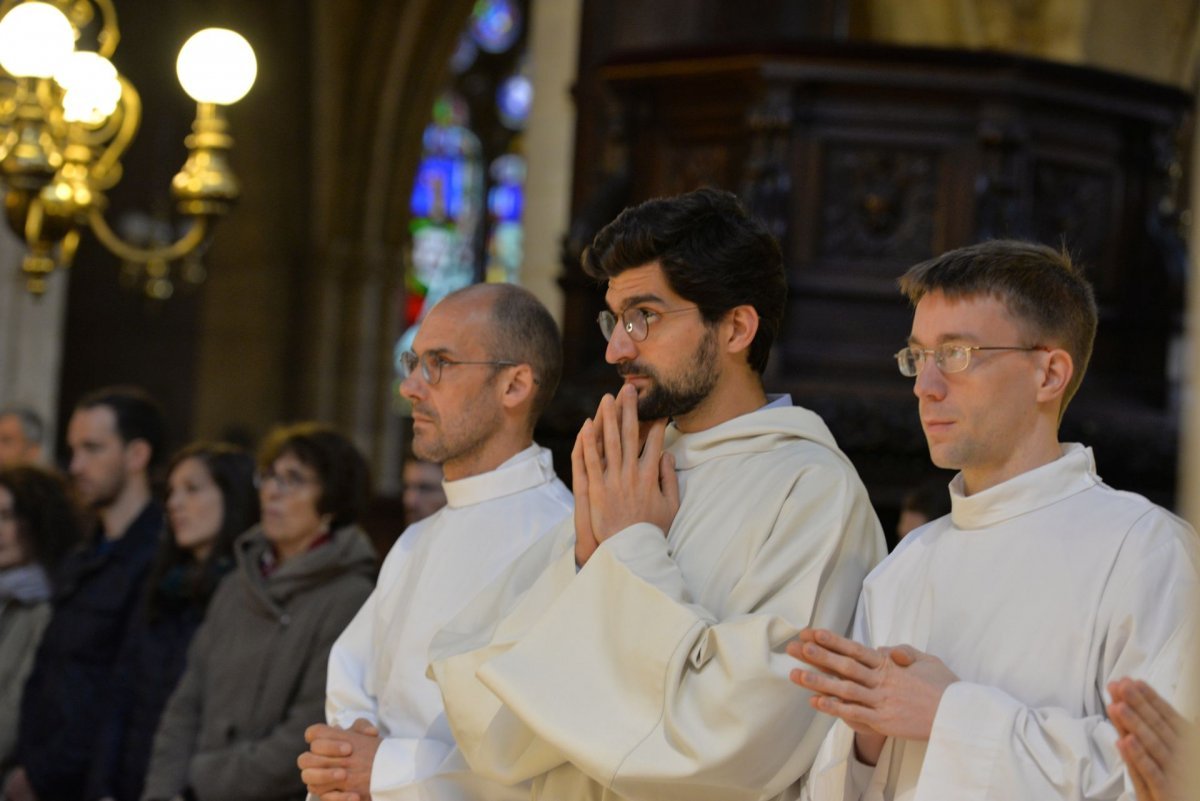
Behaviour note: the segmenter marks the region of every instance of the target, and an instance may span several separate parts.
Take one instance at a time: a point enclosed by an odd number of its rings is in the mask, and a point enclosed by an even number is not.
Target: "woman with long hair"
[[[108,798],[120,801],[137,801],[141,796],[153,738],[164,708],[185,667],[187,650],[219,582],[233,568],[233,540],[258,520],[259,506],[253,483],[254,461],[250,454],[232,445],[201,442],[190,445],[175,455],[168,468],[166,510],[168,524],[154,565],[147,579],[144,607],[131,625],[116,668],[116,682],[89,777],[87,800]]]
[[[42,633],[50,618],[53,577],[60,560],[80,540],[81,532],[79,515],[63,479],[55,473],[35,466],[18,466],[0,470],[0,776],[8,766],[14,748],[21,696]]]

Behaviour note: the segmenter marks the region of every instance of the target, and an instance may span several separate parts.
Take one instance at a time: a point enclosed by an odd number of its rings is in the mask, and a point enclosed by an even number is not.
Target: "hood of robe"
[[[682,433],[672,422],[668,427],[665,439],[665,449],[674,455],[677,469],[684,470],[697,466],[711,459],[732,455],[771,451],[790,441],[807,440],[817,443],[836,453],[850,465],[849,459],[840,451],[832,434],[822,419],[815,413],[801,407],[783,407],[763,408],[731,419],[709,429],[693,433]]]
[[[314,549],[290,558],[280,565],[267,577],[262,576],[261,565],[263,556],[271,547],[262,530],[261,525],[257,525],[239,537],[234,547],[239,571],[252,589],[253,597],[274,614],[281,614],[290,599],[345,573],[357,573],[373,581],[377,567],[376,553],[367,535],[356,525],[345,526],[333,532],[330,541]]]

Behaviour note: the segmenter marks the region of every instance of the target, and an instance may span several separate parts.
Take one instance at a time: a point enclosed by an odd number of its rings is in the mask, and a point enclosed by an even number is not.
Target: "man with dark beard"
[[[550,452],[532,442],[534,425],[555,391],[561,372],[561,345],[555,323],[544,306],[525,289],[505,284],[473,286],[445,297],[425,316],[410,352],[402,354],[402,394],[412,403],[413,451],[418,458],[441,464],[447,505],[406,530],[386,558],[376,588],[330,651],[326,695],[326,725],[311,726],[306,734],[311,749],[298,758],[301,776],[313,795],[383,799],[444,797],[426,781],[455,746],[444,722],[438,688],[425,675],[429,642],[435,632],[524,550],[561,521],[570,517],[571,495],[554,473]],[[466,776],[456,789],[474,799],[490,792],[484,779]]]
[[[854,469],[817,415],[764,393],[762,373],[787,300],[780,247],[728,192],[702,190],[629,208],[598,234],[585,258],[585,270],[608,285],[599,325],[608,342],[606,357],[625,381],[617,397],[605,396],[594,418],[583,423],[573,454],[574,519],[537,544],[440,634],[431,648],[431,671],[440,684],[451,728],[471,770],[509,785],[529,780],[534,799],[764,799],[783,795],[804,776],[828,727],[789,682],[785,645],[814,620],[847,631],[862,579],[885,552],[882,531]]]
[[[71,450],[70,477],[80,500],[96,514],[97,524],[92,536],[65,559],[55,580],[54,611],[44,635],[22,701],[15,768],[7,780],[4,794],[12,801],[35,799],[68,801],[82,796],[104,697],[110,688],[112,668],[163,527],[163,511],[152,498],[150,473],[164,456],[166,423],[160,405],[138,388],[119,387],[99,390],[79,401],[68,425],[67,440]]]

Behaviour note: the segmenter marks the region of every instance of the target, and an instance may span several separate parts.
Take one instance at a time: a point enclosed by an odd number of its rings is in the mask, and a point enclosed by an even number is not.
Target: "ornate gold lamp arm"
[[[139,264],[176,261],[188,255],[205,240],[209,232],[209,218],[203,216],[197,217],[194,223],[180,239],[168,245],[159,247],[141,247],[127,243],[113,230],[99,209],[93,207],[88,217],[88,224],[102,245],[123,261]]]
[[[68,266],[75,252],[81,227],[90,227],[102,245],[135,271],[144,266],[147,294],[165,298],[171,293],[170,264],[185,259],[184,279],[197,282],[198,258],[207,242],[215,218],[224,214],[239,196],[239,187],[226,159],[233,142],[220,107],[238,101],[253,85],[257,64],[251,47],[240,35],[224,29],[207,29],[192,36],[180,51],[176,69],[184,89],[198,104],[192,134],[187,137],[188,159],[171,184],[179,212],[193,222],[175,242],[130,242],[118,235],[105,219],[105,193],[123,177],[121,160],[139,128],[142,106],[136,89],[108,61],[120,38],[113,0],[0,0],[0,66],[17,80],[0,80],[0,177],[7,220],[30,248],[23,267],[31,293],[40,294],[46,290],[46,276],[57,266]],[[75,40],[84,28],[95,32],[98,52],[72,50]]]

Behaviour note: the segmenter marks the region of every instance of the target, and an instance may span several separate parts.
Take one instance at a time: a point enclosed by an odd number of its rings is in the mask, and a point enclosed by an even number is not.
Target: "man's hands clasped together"
[[[297,763],[301,770],[301,777],[311,794],[325,801],[370,801],[370,779],[375,756],[381,742],[378,729],[366,719],[358,719],[349,730],[323,724],[314,724],[306,729],[305,736],[310,748],[298,758]]]
[[[655,421],[643,430],[637,418],[637,393],[632,385],[626,384],[616,396],[604,395],[595,417],[583,423],[572,452],[573,490],[575,505],[576,563],[582,567],[601,543],[629,526],[641,522],[653,524],[667,532],[679,508],[679,491],[673,456],[662,451],[667,420]]]
[[[960,679],[939,659],[906,645],[873,649],[823,629],[804,629],[787,648],[788,654],[817,670],[792,670],[791,681],[815,693],[809,701],[815,709],[842,719],[856,732],[855,743],[859,761],[872,765],[876,763],[887,737],[928,741],[936,713],[946,688]]]

